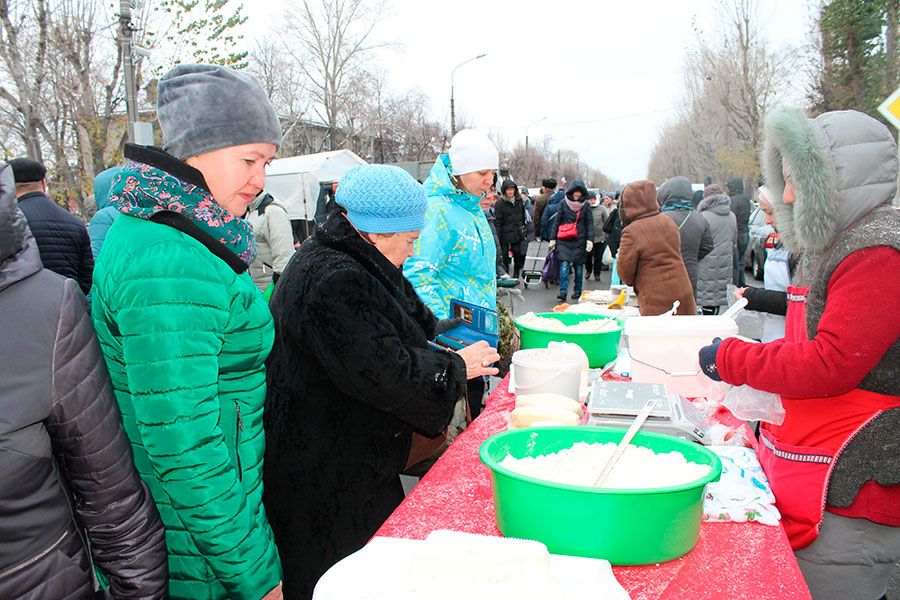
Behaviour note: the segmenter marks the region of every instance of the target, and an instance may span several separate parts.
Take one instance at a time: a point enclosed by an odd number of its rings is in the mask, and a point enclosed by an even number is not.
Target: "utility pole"
[[[135,124],[137,120],[137,108],[133,54],[133,37],[134,27],[132,23],[131,8],[131,0],[120,0],[120,28],[119,32],[123,58],[124,81],[126,96],[126,106],[128,125],[128,141],[135,144]]]
[[[135,46],[133,39],[133,35],[136,30],[132,21],[133,0],[120,0],[120,27],[119,34],[123,59],[124,82],[126,95],[126,108],[128,141],[140,145],[154,145],[154,140],[152,123],[139,121],[135,77],[135,62],[134,57],[137,52],[143,55],[149,54],[148,50]]]

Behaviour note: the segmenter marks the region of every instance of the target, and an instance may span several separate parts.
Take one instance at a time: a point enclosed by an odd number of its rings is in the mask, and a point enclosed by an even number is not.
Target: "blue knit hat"
[[[393,233],[417,230],[423,228],[427,206],[427,197],[423,186],[418,183],[404,170],[398,167],[385,165],[366,165],[355,167],[347,172],[340,181],[336,192],[336,202],[345,209],[348,220],[360,231],[370,233]]]

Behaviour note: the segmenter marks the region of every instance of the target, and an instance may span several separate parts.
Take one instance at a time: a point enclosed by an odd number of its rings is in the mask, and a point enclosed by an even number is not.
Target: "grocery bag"
[[[555,281],[559,279],[559,274],[560,270],[559,265],[559,261],[555,250],[550,250],[547,255],[544,262],[541,273],[541,277],[543,281]]]

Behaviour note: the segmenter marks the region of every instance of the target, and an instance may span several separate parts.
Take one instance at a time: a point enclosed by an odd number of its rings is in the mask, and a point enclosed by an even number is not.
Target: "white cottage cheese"
[[[598,333],[612,331],[620,327],[619,323],[614,319],[590,319],[577,324],[569,325],[564,324],[560,320],[549,317],[541,317],[532,312],[529,312],[519,317],[518,322],[522,325],[537,330],[553,332],[582,333]]]
[[[572,447],[555,453],[518,459],[508,456],[499,463],[503,467],[520,474],[556,483],[592,487],[616,448],[615,443],[596,443],[576,442]],[[626,449],[606,481],[601,488],[651,488],[673,486],[696,481],[709,473],[710,466],[689,462],[679,452],[656,453],[645,447],[629,445]]]

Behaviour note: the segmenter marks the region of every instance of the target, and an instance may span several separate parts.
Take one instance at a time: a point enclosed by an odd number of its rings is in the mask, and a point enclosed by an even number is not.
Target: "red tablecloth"
[[[702,523],[698,545],[684,557],[654,566],[614,568],[615,576],[634,600],[653,599],[675,600],[724,599],[752,598],[762,600],[810,599],[809,592],[782,528],[750,523]],[[495,520],[489,469],[479,462],[478,451],[481,444],[488,436],[508,428],[508,414],[514,406],[514,397],[509,392],[505,378],[489,399],[485,410],[451,446],[377,532],[377,536],[423,539],[433,530],[446,529],[500,536]]]

